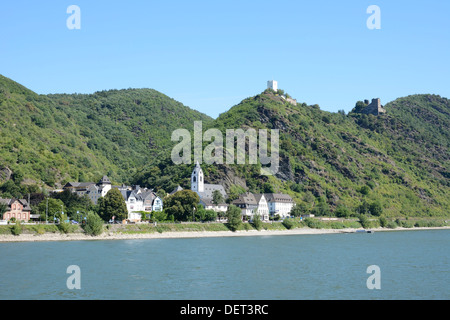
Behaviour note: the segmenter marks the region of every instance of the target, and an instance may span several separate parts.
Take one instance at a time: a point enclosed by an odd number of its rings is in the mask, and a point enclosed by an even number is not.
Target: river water
[[[382,299],[450,299],[450,230],[421,230],[366,233],[205,238],[46,242],[0,243],[0,300],[13,299],[96,299],[205,300],[216,299],[237,300]],[[380,285],[370,290],[367,283],[370,277],[370,283]],[[378,271],[367,270],[369,266],[376,266]],[[76,270],[68,267],[75,266]]]

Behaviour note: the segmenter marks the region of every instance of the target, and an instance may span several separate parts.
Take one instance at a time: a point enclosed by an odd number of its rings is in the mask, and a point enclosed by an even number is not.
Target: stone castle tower
[[[378,115],[386,113],[386,111],[381,104],[380,99],[378,98],[372,99],[372,101],[369,105],[369,101],[367,100],[364,101],[365,104],[368,104],[361,112],[365,114],[369,114]]]
[[[270,89],[274,90],[276,92],[278,90],[277,81],[273,80],[271,80],[267,82],[267,88]]]
[[[194,169],[191,175],[191,190],[195,192],[204,192],[204,177],[203,172],[198,161],[197,161]]]

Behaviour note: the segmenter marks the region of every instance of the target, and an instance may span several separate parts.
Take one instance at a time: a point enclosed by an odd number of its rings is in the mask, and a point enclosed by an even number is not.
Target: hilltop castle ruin
[[[365,114],[369,114],[378,115],[386,113],[386,111],[381,104],[380,99],[375,97],[369,105],[369,100],[364,100],[364,102],[367,106],[363,109],[362,108],[361,113]]]

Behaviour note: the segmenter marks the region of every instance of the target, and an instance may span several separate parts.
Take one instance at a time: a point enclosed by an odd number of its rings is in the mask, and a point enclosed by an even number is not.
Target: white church
[[[200,204],[204,205],[204,209],[213,210],[217,212],[226,212],[229,205],[224,202],[216,205],[213,202],[213,195],[214,191],[218,190],[222,195],[224,200],[227,198],[227,194],[223,186],[218,184],[206,184],[204,180],[204,174],[198,161],[197,161],[194,169],[191,175],[191,190],[195,192],[199,195],[200,199]]]

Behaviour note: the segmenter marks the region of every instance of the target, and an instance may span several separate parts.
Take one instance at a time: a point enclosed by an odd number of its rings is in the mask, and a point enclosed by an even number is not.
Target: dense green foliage
[[[69,181],[97,181],[105,174],[118,183],[130,183],[135,174],[148,165],[163,152],[167,151],[167,146],[171,144],[171,132],[178,128],[192,129],[194,120],[211,121],[209,117],[191,109],[152,89],[133,89],[104,91],[91,94],[65,94],[39,95],[0,74],[0,170],[6,166],[14,172],[14,180],[26,180],[27,184],[34,182],[38,184],[44,183],[52,188],[57,183],[63,184]],[[4,182],[0,173],[0,185]]]
[[[216,220],[218,215],[214,210],[206,209],[201,205],[198,205],[198,209],[196,210],[195,215],[194,221],[209,222],[217,221]]]
[[[230,230],[234,231],[238,230],[239,227],[242,223],[241,213],[241,209],[234,205],[229,205],[229,206],[226,213],[227,221],[228,221],[227,226],[228,226]]]
[[[190,190],[182,190],[177,192],[170,196],[166,197],[164,201],[165,205],[164,212],[168,215],[169,219],[176,221],[193,221],[195,217],[196,212],[198,212],[199,197],[198,194]]]
[[[100,235],[103,231],[103,226],[104,222],[100,216],[93,212],[89,212],[86,219],[86,223],[83,227],[85,233],[89,235],[94,236]]]
[[[0,203],[0,220],[3,220],[3,216],[5,212],[6,212],[8,208],[6,204],[2,203]]]
[[[21,234],[23,230],[22,227],[22,226],[18,220],[16,223],[15,221],[15,224],[11,226],[11,232],[12,234],[17,236]]]
[[[108,221],[112,219],[116,221],[121,221],[128,218],[128,213],[125,201],[120,191],[116,188],[112,188],[112,189],[108,191],[106,195],[98,200],[98,208],[99,214],[104,221]]]
[[[361,213],[376,216],[449,216],[450,209],[450,100],[434,95],[416,95],[398,99],[385,105],[388,114],[377,116],[354,113],[347,115],[343,112],[333,113],[320,110],[318,106],[301,103],[294,105],[285,102],[277,95],[267,91],[259,95],[246,99],[218,117],[211,125],[224,131],[230,128],[280,129],[280,171],[273,177],[262,176],[259,171],[261,165],[231,165],[226,168],[245,182],[244,188],[254,193],[265,192],[269,183],[275,192],[289,193],[295,200],[298,206],[292,213],[296,216],[309,213],[324,216],[357,216]],[[221,169],[204,166],[217,181],[229,181]]]
[[[0,197],[24,197],[28,194],[36,195],[36,206],[42,215],[43,206],[38,206],[42,188],[71,181],[97,181],[105,174],[118,183],[132,183],[169,192],[179,185],[188,190],[193,165],[174,165],[170,158],[170,152],[175,143],[170,140],[173,129],[186,128],[191,131],[195,120],[203,120],[203,130],[218,128],[225,134],[225,129],[280,129],[280,171],[274,176],[260,175],[261,165],[202,165],[207,183],[223,183],[229,195],[228,201],[235,199],[243,192],[283,192],[291,195],[298,205],[292,215],[309,214],[344,217],[365,215],[378,217],[449,216],[450,210],[450,100],[436,95],[416,95],[400,98],[385,105],[387,113],[379,116],[350,112],[347,116],[344,112],[332,113],[320,110],[319,106],[300,103],[292,105],[270,90],[244,100],[214,120],[179,103],[160,93],[150,89],[113,90],[86,94],[39,95],[0,75]],[[92,210],[86,203],[68,204],[70,199],[60,199],[73,215],[77,211]],[[175,213],[165,214],[164,220],[175,217]],[[11,176],[5,168],[11,169]]]

